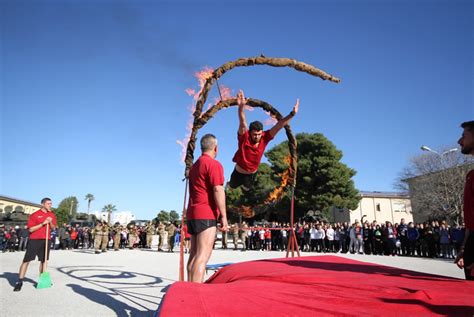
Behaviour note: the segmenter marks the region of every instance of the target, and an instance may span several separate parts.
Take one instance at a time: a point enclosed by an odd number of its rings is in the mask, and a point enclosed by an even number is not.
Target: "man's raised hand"
[[[299,106],[299,99],[297,99],[292,111],[293,116],[294,115],[298,112]]]
[[[242,107],[246,105],[248,100],[248,99],[245,98],[244,94],[245,93],[241,90],[240,89],[237,95],[237,102],[239,107]]]

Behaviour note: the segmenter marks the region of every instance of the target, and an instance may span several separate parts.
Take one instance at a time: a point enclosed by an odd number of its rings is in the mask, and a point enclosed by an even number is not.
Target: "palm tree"
[[[108,213],[107,218],[107,222],[110,223],[111,213],[115,211],[116,211],[116,206],[111,204],[108,204],[104,206],[102,210],[103,212],[107,212]]]
[[[90,208],[91,200],[92,202],[95,198],[93,194],[88,193],[87,195],[86,193],[85,200],[89,201],[88,202],[88,213],[90,212]]]

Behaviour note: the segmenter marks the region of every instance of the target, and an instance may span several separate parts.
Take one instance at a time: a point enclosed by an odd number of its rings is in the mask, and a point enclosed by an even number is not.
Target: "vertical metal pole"
[[[183,204],[182,217],[180,235],[180,253],[179,274],[179,281],[184,281],[184,220],[186,209],[187,194],[188,188],[188,182],[189,182],[188,178],[186,178],[185,189],[184,200]]]
[[[291,251],[292,257],[294,257],[294,252],[296,251],[297,252],[297,256],[300,257],[300,254],[296,237],[294,225],[294,194],[295,188],[296,187],[292,186],[291,200],[290,215],[290,227],[291,227],[286,256],[287,258],[289,255],[290,249]]]
[[[221,102],[223,100],[219,84],[217,79],[216,78],[216,82],[220,98]]]

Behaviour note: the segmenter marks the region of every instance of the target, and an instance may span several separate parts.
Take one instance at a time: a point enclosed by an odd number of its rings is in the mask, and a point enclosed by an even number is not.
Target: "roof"
[[[388,198],[400,198],[409,199],[410,197],[408,193],[406,192],[393,192],[373,191],[360,191],[359,194],[363,197],[369,197]]]
[[[37,203],[34,203],[30,201],[25,200],[12,197],[3,195],[0,195],[0,200],[4,200],[9,201],[15,203],[23,204],[26,205],[30,205],[42,208],[42,205]]]

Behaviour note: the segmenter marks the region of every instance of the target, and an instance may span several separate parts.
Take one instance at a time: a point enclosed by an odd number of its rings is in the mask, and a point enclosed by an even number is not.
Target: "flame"
[[[200,88],[199,93],[195,94],[195,99],[196,101],[199,95],[202,91],[205,83],[213,74],[214,73],[214,69],[210,67],[206,66],[200,71],[195,73],[195,76],[198,80],[199,86]]]
[[[264,112],[270,117],[268,118],[263,122],[264,126],[268,126],[272,125],[272,126],[276,124],[278,121],[275,117],[274,115],[267,111]]]
[[[233,98],[232,94],[232,90],[230,88],[223,85],[219,84],[218,88],[220,92],[219,96],[214,98],[213,100],[213,104],[208,104],[207,107],[206,111],[208,110],[214,105],[221,101],[221,96],[223,101],[224,100],[225,100]]]
[[[214,69],[210,67],[206,66],[203,69],[195,73],[194,75],[198,81],[199,91],[191,88],[184,89],[186,93],[193,98],[193,103],[188,109],[190,112],[190,116],[186,128],[186,133],[185,137],[181,140],[175,141],[182,147],[181,154],[181,159],[184,163],[187,147],[189,141],[193,126],[194,117],[193,115],[196,109],[196,103],[202,91],[207,80],[212,77],[214,73]],[[225,86],[219,85],[221,95],[223,100],[232,98],[232,93],[231,89]],[[211,108],[213,104],[208,104],[206,109],[201,115],[210,108]],[[220,97],[214,99],[214,104],[220,101]]]
[[[196,93],[194,89],[188,88],[184,90],[186,91],[185,92],[190,96],[194,96]]]
[[[183,163],[186,156],[187,145],[189,141],[193,126],[194,117],[193,115],[196,108],[195,104],[201,93],[203,89],[205,83],[208,78],[212,77],[214,70],[211,68],[206,66],[202,70],[195,73],[194,76],[197,78],[199,86],[199,91],[194,90],[196,89],[188,88],[184,90],[188,95],[193,97],[193,103],[188,108],[190,113],[188,121],[186,127],[186,134],[184,138],[176,141],[181,147],[181,160]]]
[[[287,169],[278,175],[281,177],[281,184],[271,192],[265,201],[265,205],[276,201],[280,199],[281,199],[284,190],[288,183],[290,175],[290,168]],[[288,165],[290,165],[291,161],[291,155],[289,154],[285,157],[284,162]]]

